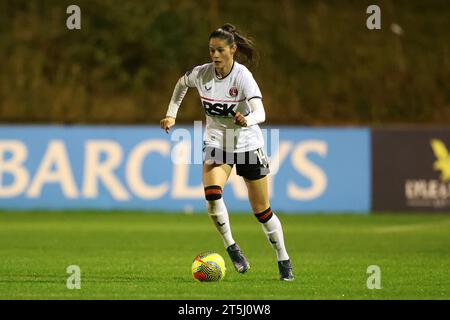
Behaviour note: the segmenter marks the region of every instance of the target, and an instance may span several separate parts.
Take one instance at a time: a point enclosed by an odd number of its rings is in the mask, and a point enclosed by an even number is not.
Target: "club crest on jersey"
[[[237,87],[231,87],[229,90],[229,95],[232,97],[236,97],[238,95],[238,91]]]

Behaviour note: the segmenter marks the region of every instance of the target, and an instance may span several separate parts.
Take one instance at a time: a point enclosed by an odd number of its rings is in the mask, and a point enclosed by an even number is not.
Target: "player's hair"
[[[238,61],[248,65],[253,65],[257,64],[257,54],[255,50],[254,41],[243,35],[237,30],[235,26],[229,23],[226,23],[221,27],[212,32],[209,37],[209,41],[212,38],[218,38],[226,41],[229,46],[236,42],[237,48],[237,59]]]

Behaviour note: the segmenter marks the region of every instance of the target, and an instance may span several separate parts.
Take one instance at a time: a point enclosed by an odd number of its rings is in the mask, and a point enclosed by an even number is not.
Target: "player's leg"
[[[228,164],[207,164],[203,163],[203,182],[208,213],[208,214],[222,237],[225,247],[227,247],[235,243],[234,239],[233,239],[229,222],[228,212],[222,197],[222,191],[232,169]]]
[[[244,179],[248,189],[249,200],[254,213],[256,217],[261,224],[264,232],[271,245],[276,251],[281,280],[285,280],[289,281],[294,279],[290,259],[285,247],[283,232],[281,223],[279,219],[272,210],[270,206],[267,181],[267,175],[261,178],[252,180],[245,178]]]
[[[205,193],[206,203],[209,216],[219,232],[223,240],[224,244],[236,270],[242,273],[246,272],[250,266],[247,260],[243,255],[239,247],[235,242],[232,235],[228,212],[222,197],[222,191],[232,169],[231,165],[223,164],[209,164],[203,163],[203,182]]]

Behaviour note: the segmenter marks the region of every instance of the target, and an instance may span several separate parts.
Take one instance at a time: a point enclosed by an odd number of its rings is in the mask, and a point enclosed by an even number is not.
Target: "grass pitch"
[[[206,214],[151,214],[147,213],[57,212],[1,212],[0,217],[0,299],[234,299],[450,299],[450,216],[433,214],[395,215],[279,215],[284,227],[285,239],[297,279],[290,283],[278,281],[276,256],[265,237],[260,225],[251,214],[235,214],[230,216],[234,237],[252,264],[250,271],[244,275],[236,273],[224,248],[220,237]],[[227,267],[226,277],[219,283],[197,283],[191,276],[190,266],[195,255],[206,250],[216,251],[224,257]],[[69,265],[78,265],[81,270],[81,290],[70,290],[65,286],[69,275],[66,270]],[[367,285],[367,267],[375,264],[381,268],[381,289],[368,290]]]

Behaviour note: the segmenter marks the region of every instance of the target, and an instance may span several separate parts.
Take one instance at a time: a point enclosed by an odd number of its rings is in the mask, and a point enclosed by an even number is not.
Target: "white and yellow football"
[[[205,252],[196,256],[193,261],[192,266],[192,274],[195,280],[202,282],[208,282],[219,281],[223,279],[225,275],[226,271],[225,262],[222,256],[217,253],[211,252]]]

